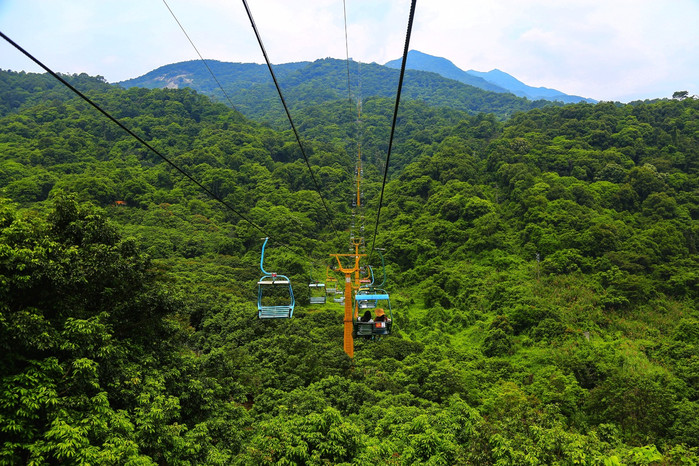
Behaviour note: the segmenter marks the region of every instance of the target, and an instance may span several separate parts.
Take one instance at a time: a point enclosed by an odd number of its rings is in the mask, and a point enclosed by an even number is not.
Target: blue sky
[[[462,69],[484,71],[499,68],[529,85],[550,87],[571,94],[603,100],[628,101],[641,98],[669,97],[678,89],[699,95],[699,0],[418,0],[411,48],[449,59]],[[56,71],[104,76],[110,83],[136,77],[165,64],[198,58],[161,0],[0,0],[0,30]],[[247,0],[273,64],[329,57],[346,58],[342,0]],[[263,58],[240,0],[166,0],[205,58],[236,62],[262,62]],[[349,56],[358,61],[383,63],[402,56],[410,0],[346,0]],[[41,71],[0,38],[0,69]]]

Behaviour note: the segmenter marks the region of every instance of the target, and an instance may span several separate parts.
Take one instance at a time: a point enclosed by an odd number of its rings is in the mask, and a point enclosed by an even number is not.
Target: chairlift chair
[[[367,287],[362,287],[355,293],[355,305],[354,328],[356,337],[371,338],[376,338],[385,335],[389,335],[391,331],[393,320],[389,294],[382,288],[386,281],[385,261],[382,253],[380,249],[376,249],[381,259],[383,272],[383,281],[378,285],[374,287],[374,273],[373,268],[369,266],[371,274],[371,284]],[[359,322],[359,310],[378,309],[376,308],[384,309],[384,313],[388,316],[388,321],[370,322]]]
[[[336,293],[337,289],[337,278],[330,275],[330,269],[329,265],[326,269],[326,279],[325,277],[326,286],[325,288],[326,296],[330,296],[334,297]]]
[[[376,308],[376,301],[369,299],[361,299],[365,296],[372,292],[369,288],[360,288],[357,292],[355,299],[357,302],[358,308],[360,311],[370,309]]]
[[[326,285],[323,283],[313,282],[309,284],[309,300],[310,304],[326,304]]]
[[[334,294],[336,291],[336,283],[334,282],[327,284],[325,290],[327,295],[328,294]]]
[[[357,294],[366,294],[370,292],[374,283],[374,276],[373,269],[369,264],[368,269],[370,278],[368,277],[359,279],[359,285],[360,287]],[[376,302],[371,300],[361,300],[357,303],[360,310],[372,309],[376,307]]]
[[[269,238],[265,238],[260,261],[260,267],[263,275],[257,283],[258,287],[258,318],[262,319],[283,318],[292,318],[295,302],[292,286],[288,277],[274,273],[266,272],[263,265],[265,247]]]
[[[356,337],[372,338],[389,335],[392,329],[393,319],[389,295],[385,290],[376,288],[361,288],[355,295],[355,311],[354,328]],[[382,308],[388,317],[388,321],[363,322],[359,321],[359,310],[377,309],[375,308]]]

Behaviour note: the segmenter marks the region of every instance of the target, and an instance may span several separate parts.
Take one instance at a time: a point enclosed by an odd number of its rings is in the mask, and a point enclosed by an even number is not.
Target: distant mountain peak
[[[416,50],[409,50],[406,66],[409,69],[432,72],[434,72],[446,78],[453,79],[461,82],[484,90],[501,93],[509,91],[497,85],[489,82],[478,76],[470,75],[459,68],[446,58],[433,56]],[[398,59],[387,62],[384,66],[399,69],[402,63],[402,59]]]
[[[532,100],[540,100],[561,101],[566,103],[587,102],[594,103],[596,100],[577,96],[569,95],[557,90],[544,87],[532,87],[520,81],[511,75],[497,68],[487,72],[481,72],[473,70],[463,71],[446,58],[433,56],[416,50],[409,50],[406,68],[437,73],[446,78],[453,79],[485,90],[502,93],[509,93]],[[402,60],[398,59],[387,62],[385,66],[393,68],[400,68]]]

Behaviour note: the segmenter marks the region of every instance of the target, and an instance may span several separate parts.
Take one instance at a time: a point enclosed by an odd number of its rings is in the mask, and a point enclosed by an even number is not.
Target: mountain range
[[[265,65],[249,63],[232,63],[207,60],[208,66],[216,77],[215,79],[201,60],[194,60],[166,65],[137,78],[117,83],[124,87],[165,88],[177,88],[188,87],[233,106],[247,117],[275,125],[286,124],[286,118],[273,82]],[[433,107],[449,108],[473,114],[491,113],[503,120],[515,113],[562,103],[543,100],[532,101],[509,93],[500,93],[484,90],[435,73],[417,70],[406,70],[401,99],[422,101]],[[348,66],[345,60],[327,58],[314,61],[282,64],[273,67],[287,104],[289,108],[296,111],[348,98]],[[395,98],[399,75],[399,70],[374,63],[350,62],[350,93],[353,99],[370,97]]]
[[[558,101],[566,103],[574,103],[583,102],[596,103],[597,101],[593,99],[567,94],[557,90],[544,87],[533,87],[525,84],[506,72],[496,69],[486,72],[472,70],[464,71],[445,58],[433,56],[416,50],[411,50],[408,54],[406,69],[434,72],[444,77],[458,81],[484,90],[501,93],[509,93],[531,100],[542,100]],[[401,65],[402,59],[395,59],[384,64],[388,67],[399,69]]]
[[[446,59],[432,56],[416,51],[410,51],[402,95],[405,99],[422,101],[433,107],[444,107],[473,114],[492,113],[503,120],[516,112],[553,105],[593,100],[564,94],[556,90],[530,87],[506,73],[496,70],[487,73],[465,72]],[[124,87],[167,88],[189,87],[234,107],[250,118],[266,121],[274,125],[285,124],[286,118],[277,93],[266,65],[257,64],[194,60],[162,66],[142,76],[118,83]],[[309,62],[300,62],[280,64],[273,67],[289,107],[296,110],[345,99],[350,95],[354,98],[381,97],[394,99],[399,76],[400,60],[395,60],[384,64],[351,62],[327,58]],[[348,94],[348,68],[350,72]]]

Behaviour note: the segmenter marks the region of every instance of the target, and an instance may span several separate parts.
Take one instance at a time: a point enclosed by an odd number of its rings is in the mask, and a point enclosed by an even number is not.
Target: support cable
[[[212,77],[215,81],[223,93],[232,108],[240,113],[232,101],[232,100],[218,79],[206,60],[205,60],[179,20],[169,5],[166,0],[162,0],[165,5],[172,16],[182,31],[185,36],[188,40],[201,60],[208,70]],[[309,256],[308,260],[312,267],[312,262]],[[283,247],[286,245],[282,245]]]
[[[107,118],[117,125],[140,143],[158,156],[186,178],[195,184],[212,198],[222,204],[232,212],[255,228],[266,236],[269,236],[262,228],[250,219],[191,176],[176,164],[118,120],[81,92],[69,83],[63,78],[11,39],[0,30],[0,36],[60,82]],[[288,248],[288,246],[281,244],[282,247]]]
[[[409,17],[405,43],[396,98],[394,112],[391,129],[382,185],[373,238],[371,250],[371,255],[374,251],[380,216],[389,166],[391,152],[400,100],[409,47],[410,38],[412,29],[416,0],[412,0]]]
[[[348,100],[351,104],[352,97],[351,99],[350,75],[350,68],[348,46],[348,38],[347,21],[346,4],[346,0],[343,0],[344,24],[345,41],[346,51],[347,78]]]
[[[356,106],[357,116],[356,124],[357,150],[358,158],[355,167],[356,197],[353,202],[352,217],[352,222],[350,232],[350,244],[356,235],[361,238],[362,243],[364,243],[364,223],[363,208],[361,203],[360,188],[361,174],[362,170],[361,163],[361,88],[359,71],[358,67],[357,79],[356,96],[357,102]],[[351,116],[353,109],[350,75],[350,63],[348,41],[346,1],[343,0],[344,25],[346,56],[347,78],[348,100]],[[359,218],[361,222],[361,226],[357,230],[357,214],[359,214]]]
[[[311,176],[316,189],[327,215],[331,226],[337,239],[338,233],[333,221],[332,216],[321,193],[320,188],[307,156],[303,145],[301,142],[299,134],[294,124],[280,87],[273,70],[269,59],[263,44],[261,38],[246,0],[242,0],[244,6],[262,52],[278,93],[283,106],[304,159]]]
[[[215,81],[227,99],[231,107],[236,111],[238,111],[231,99],[209,66],[207,62],[203,57],[194,43],[178,19],[175,14],[169,6],[166,0],[163,0],[163,2],[192,46],[201,60],[204,64]]]

